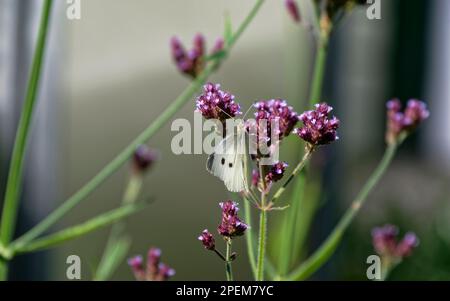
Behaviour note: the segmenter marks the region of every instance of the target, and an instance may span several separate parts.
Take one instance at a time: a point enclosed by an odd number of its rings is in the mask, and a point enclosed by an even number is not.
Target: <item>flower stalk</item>
[[[373,189],[380,180],[392,161],[399,145],[404,138],[399,143],[388,145],[382,159],[361,190],[358,194],[337,225],[328,237],[316,251],[304,262],[286,277],[290,280],[304,280],[314,273],[327,262],[328,259],[332,256],[338,245],[343,235],[367,199],[368,196]]]
[[[259,235],[258,242],[258,255],[256,273],[257,276],[256,281],[264,281],[264,273],[265,251],[266,247],[267,225],[267,207],[266,203],[267,193],[267,185],[263,167],[260,163],[259,166],[259,172],[262,184],[261,198],[260,209]]]
[[[13,237],[16,225],[16,221],[18,213],[22,180],[24,158],[32,119],[37,97],[45,51],[45,45],[47,40],[51,9],[53,0],[47,0],[43,2],[42,13],[36,45],[24,103],[14,144],[5,195],[0,228],[0,242],[7,248]],[[0,260],[0,280],[6,279],[8,270],[6,261]]]
[[[225,259],[226,273],[226,277],[227,281],[233,281],[232,265],[231,261],[232,261],[231,257],[232,247],[232,241],[231,239],[227,239],[226,242],[226,255]]]
[[[272,198],[272,199],[271,203],[275,203],[281,196],[285,191],[287,187],[290,183],[300,172],[305,166],[311,157],[315,149],[315,147],[310,145],[308,145],[305,150],[305,154],[301,160],[297,165],[289,177],[282,186],[277,190]]]

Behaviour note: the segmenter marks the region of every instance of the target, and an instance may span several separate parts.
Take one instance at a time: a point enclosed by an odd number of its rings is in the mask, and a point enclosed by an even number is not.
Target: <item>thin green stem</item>
[[[126,237],[126,221],[122,220],[112,225],[108,240],[98,267],[95,272],[94,279],[100,281],[107,280],[112,276],[119,264],[124,258],[126,256],[127,248],[125,248],[125,243],[120,244],[121,241],[129,241]],[[136,203],[141,190],[143,179],[142,175],[134,173],[130,176],[121,204],[123,205]],[[123,246],[123,249],[118,249],[117,245]]]
[[[285,191],[290,182],[294,179],[294,178],[304,167],[310,158],[315,148],[313,147],[307,147],[306,151],[303,157],[284,184],[276,191],[271,201],[273,203],[275,203],[281,196]]]
[[[280,275],[285,275],[289,271],[289,267],[290,267],[293,249],[295,245],[294,241],[295,241],[299,233],[293,234],[296,229],[296,219],[299,214],[299,210],[301,206],[301,202],[304,197],[304,191],[306,178],[304,172],[301,172],[298,176],[298,181],[294,185],[294,186],[291,198],[291,205],[284,216],[281,228],[280,242],[279,246],[278,265]]]
[[[232,266],[231,262],[232,240],[230,239],[229,238],[226,242],[226,255],[225,259],[226,259],[225,265],[226,273],[226,277],[227,281],[233,281]]]
[[[43,2],[42,13],[35,49],[33,60],[29,77],[27,89],[21,116],[19,122],[13,149],[6,188],[0,228],[0,240],[6,248],[8,246],[14,234],[19,206],[20,195],[22,180],[24,156],[26,149],[31,121],[34,111],[41,74],[41,69],[44,57],[52,3],[52,0],[47,0]],[[7,266],[5,261],[0,261],[0,279],[5,279],[7,274]]]
[[[253,237],[252,225],[251,208],[249,200],[245,199],[244,200],[245,222],[246,222],[249,227],[250,228],[246,231],[245,238],[246,238],[247,250],[251,268],[255,281],[257,279],[256,264],[255,252],[254,248]]]
[[[19,239],[20,243],[25,244],[29,242],[44,232],[59,220],[73,208],[88,196],[111,175],[119,169],[129,158],[134,152],[137,146],[144,143],[148,140],[172,118],[194,95],[200,88],[211,74],[215,71],[222,61],[224,57],[221,57],[216,60],[212,61],[205,69],[167,108],[133,141],[119,154],[95,176],[86,184],[43,220]],[[226,52],[229,52],[234,44],[251,22],[265,0],[258,0],[233,37],[227,47]]]
[[[267,210],[261,208],[260,213],[259,233],[258,248],[257,273],[257,281],[263,281],[264,279],[264,264],[266,243],[267,227]]]
[[[383,157],[379,164],[360,191],[337,225],[328,237],[322,244],[307,260],[291,273],[289,275],[286,279],[295,280],[304,280],[314,273],[331,257],[338,245],[344,233],[357,214],[367,198],[367,197],[379,181],[389,166],[397,150],[398,144],[392,144],[387,147]]]
[[[314,69],[312,86],[311,90],[310,99],[310,104],[311,106],[318,102],[322,101],[321,100],[323,85],[323,80],[324,80],[328,51],[328,36],[325,36],[319,44],[318,42],[318,46]]]
[[[65,242],[85,235],[100,228],[111,224],[117,221],[127,217],[145,208],[146,204],[144,203],[140,203],[138,204],[132,204],[126,205],[102,214],[83,223],[60,231],[56,233],[37,239],[26,245],[18,245],[12,244],[11,248],[15,255],[25,253],[33,252],[50,248]]]
[[[238,28],[229,41],[228,46],[229,47],[233,46],[240,37],[254,18],[261,7],[265,0],[257,0],[255,4],[240,26]]]
[[[10,242],[15,229],[20,193],[24,158],[31,121],[36,101],[37,93],[40,81],[41,69],[44,56],[45,45],[47,37],[48,27],[52,2],[51,0],[46,0],[43,5],[42,14],[36,46],[24,103],[19,123],[14,145],[7,183],[1,222],[0,235],[1,241],[6,247]]]
[[[316,103],[321,101],[322,95],[323,79],[325,75],[325,69],[327,58],[327,46],[320,46],[318,50],[316,61],[315,65],[313,82],[312,86],[311,95],[309,98],[311,107]]]

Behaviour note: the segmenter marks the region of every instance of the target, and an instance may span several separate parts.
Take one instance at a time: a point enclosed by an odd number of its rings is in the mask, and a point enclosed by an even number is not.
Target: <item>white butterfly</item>
[[[247,159],[246,136],[246,131],[243,122],[236,126],[237,130],[228,135],[214,148],[214,152],[208,157],[206,169],[215,176],[222,180],[229,191],[234,192],[248,191],[247,178]]]

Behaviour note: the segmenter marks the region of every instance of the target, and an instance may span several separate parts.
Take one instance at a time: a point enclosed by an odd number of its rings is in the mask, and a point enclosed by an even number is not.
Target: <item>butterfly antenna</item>
[[[254,101],[250,107],[249,107],[245,113],[242,118],[244,120],[247,115],[254,106],[255,102]]]
[[[234,117],[229,114],[225,111],[219,107],[217,105],[217,108],[230,118],[234,119]]]

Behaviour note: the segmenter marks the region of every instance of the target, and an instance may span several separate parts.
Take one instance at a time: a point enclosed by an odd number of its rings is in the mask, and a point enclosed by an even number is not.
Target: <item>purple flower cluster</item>
[[[236,203],[230,200],[225,201],[219,204],[222,210],[222,218],[221,223],[218,228],[219,234],[230,239],[237,236],[242,236],[248,227],[248,226],[240,220],[237,214],[239,209]]]
[[[278,162],[270,167],[269,171],[266,175],[266,182],[270,183],[279,181],[284,175],[285,170],[288,165],[287,163],[283,162]]]
[[[273,183],[278,181],[282,179],[284,175],[285,170],[288,165],[286,162],[278,162],[273,165],[269,166],[264,166],[263,173],[264,171],[265,177],[264,177],[266,186],[265,189],[260,181],[261,178],[259,170],[255,169],[252,172],[252,186],[256,188],[262,192],[269,193]]]
[[[141,145],[136,148],[136,149],[133,156],[133,166],[134,170],[140,173],[144,172],[150,168],[157,159],[158,156],[156,151],[155,151],[151,149],[145,145]]]
[[[139,255],[128,259],[128,263],[132,270],[136,280],[141,281],[166,281],[171,277],[175,275],[175,270],[171,268],[165,264],[160,262],[161,254],[161,250],[157,248],[151,248],[148,252],[147,260],[147,264],[145,268],[142,256]]]
[[[236,203],[230,200],[228,200],[219,204],[221,208],[222,214],[221,222],[217,229],[219,234],[224,237],[225,240],[229,240],[235,238],[233,237],[242,236],[248,228],[248,226],[240,220],[237,214],[239,209]],[[208,231],[210,230],[204,229],[198,238],[206,250],[214,251],[222,260],[226,260],[220,251],[216,249],[215,240],[213,235]],[[234,252],[229,259],[234,260],[236,255]]]
[[[205,63],[205,57],[206,53],[205,46],[205,37],[201,34],[197,34],[193,40],[193,45],[192,50],[186,51],[182,43],[178,37],[173,37],[171,40],[171,47],[172,55],[173,59],[176,64],[179,71],[190,76],[194,79],[203,70]],[[224,45],[223,39],[219,38],[217,41],[214,47],[213,46],[212,54],[216,53],[222,50]]]
[[[215,240],[212,234],[206,229],[205,229],[198,238],[202,243],[206,250],[215,250]]]
[[[398,232],[398,228],[393,225],[383,225],[385,226],[374,228],[372,231],[372,236],[373,244],[374,248],[378,254],[384,257],[390,258],[397,261],[403,258],[411,255],[414,248],[418,246],[419,241],[416,235],[412,232],[408,232],[401,241],[397,241]]]
[[[425,103],[421,101],[413,99],[409,100],[406,107],[402,113],[402,107],[401,103],[398,99],[394,99],[387,102],[387,125],[386,140],[388,144],[395,143],[399,137],[403,133],[407,133],[411,132],[421,124],[424,120],[428,118],[430,114],[427,108]]]
[[[332,107],[325,103],[315,104],[315,110],[307,111],[300,115],[300,119],[303,123],[303,127],[296,129],[295,132],[298,136],[313,146],[322,145],[328,144],[338,139],[336,130],[338,129],[340,121],[334,116],[330,119],[328,116],[333,109]]]
[[[263,120],[267,120],[267,131],[265,131],[267,135],[266,137],[270,139],[272,133],[270,132],[272,122],[276,122],[278,125],[278,132],[273,134],[278,134],[279,140],[289,135],[297,123],[299,119],[297,114],[290,105],[289,106],[285,100],[277,99],[270,99],[272,100],[261,101],[257,102],[254,106],[257,111],[255,114],[255,119],[258,124]]]
[[[229,118],[234,117],[241,114],[240,108],[239,104],[234,101],[234,95],[220,89],[220,84],[207,83],[204,87],[203,93],[197,98],[196,103],[196,111],[202,114],[205,119],[217,119],[222,121],[222,122]]]
[[[295,0],[285,0],[285,5],[287,10],[289,14],[295,22],[299,23],[301,19],[301,18],[298,6]]]

